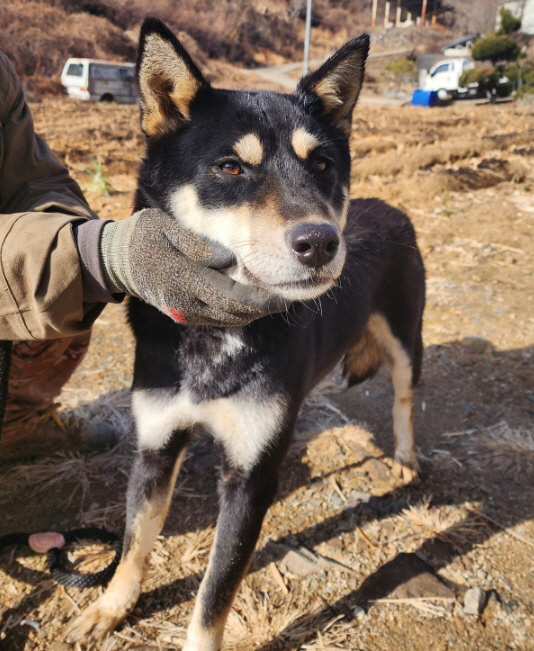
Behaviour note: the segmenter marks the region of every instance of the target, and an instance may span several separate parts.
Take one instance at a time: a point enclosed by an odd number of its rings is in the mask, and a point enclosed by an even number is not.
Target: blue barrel
[[[411,101],[411,105],[416,106],[429,107],[437,105],[439,102],[438,95],[438,91],[429,91],[420,89],[416,89],[413,93]]]

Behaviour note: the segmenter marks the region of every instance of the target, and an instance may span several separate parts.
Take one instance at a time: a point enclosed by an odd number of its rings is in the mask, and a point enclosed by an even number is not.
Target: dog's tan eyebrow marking
[[[314,135],[303,128],[299,127],[294,132],[292,138],[292,146],[297,156],[302,160],[306,160],[310,154],[321,142]]]
[[[234,145],[233,149],[242,161],[251,165],[260,165],[263,159],[264,149],[259,137],[253,133],[248,133],[240,138]]]

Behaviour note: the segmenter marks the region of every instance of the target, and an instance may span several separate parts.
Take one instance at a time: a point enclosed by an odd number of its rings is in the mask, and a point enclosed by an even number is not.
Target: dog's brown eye
[[[312,168],[314,172],[323,172],[325,171],[327,167],[327,162],[325,158],[319,157],[314,160],[312,164]]]
[[[230,161],[223,163],[221,167],[224,172],[231,175],[237,175],[241,174],[243,170],[242,170],[241,166],[237,163],[235,162]]]

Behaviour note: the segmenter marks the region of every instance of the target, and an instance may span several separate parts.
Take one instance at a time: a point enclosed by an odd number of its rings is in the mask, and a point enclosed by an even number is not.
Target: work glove
[[[287,301],[270,294],[262,288],[244,285],[229,278],[221,270],[230,267],[236,262],[232,253],[222,246],[210,243],[178,225],[176,218],[166,212],[156,209],[144,209],[123,221],[111,222],[104,226],[100,244],[100,251],[106,285],[111,293],[128,293],[154,306],[178,323],[219,326],[243,326],[267,314],[286,311]]]

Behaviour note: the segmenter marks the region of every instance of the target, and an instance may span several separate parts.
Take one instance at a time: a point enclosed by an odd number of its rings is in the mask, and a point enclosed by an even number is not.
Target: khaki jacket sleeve
[[[88,329],[104,306],[83,304],[81,267],[72,228],[74,223],[98,217],[89,208],[79,187],[40,137],[34,133],[33,120],[14,70],[5,56],[0,52],[0,339],[20,340],[29,339],[47,339],[73,335]]]

